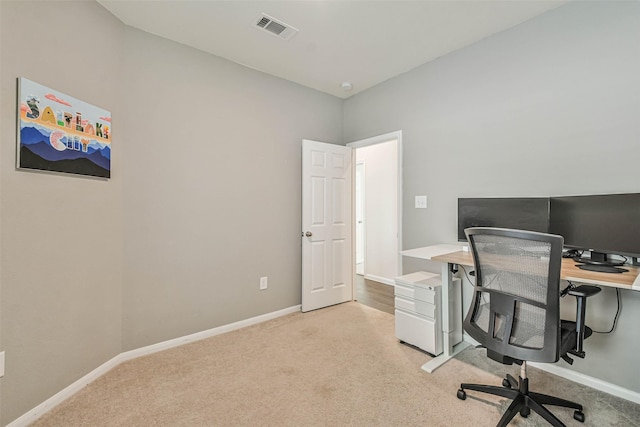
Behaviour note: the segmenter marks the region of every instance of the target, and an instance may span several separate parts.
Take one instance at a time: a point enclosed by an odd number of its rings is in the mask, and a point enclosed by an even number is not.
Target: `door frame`
[[[365,208],[366,204],[366,198],[365,200],[366,191],[364,179],[366,175],[366,162],[355,162],[355,169],[356,173],[354,176],[354,192],[353,196],[355,200],[354,209],[355,217],[354,226],[356,227],[354,235],[355,252],[356,256],[354,265],[357,266],[359,260],[357,256],[358,254],[357,248],[358,246],[358,219],[357,212],[359,208],[361,211],[361,220],[363,225],[362,236],[362,244],[363,274],[364,276],[364,272],[366,257],[366,220],[365,216],[366,212]],[[359,166],[362,170],[360,184],[358,187],[357,178]],[[360,206],[358,206],[358,194],[360,194]],[[356,275],[357,273],[357,267],[356,269]]]
[[[384,134],[352,142],[345,145],[352,148],[352,164],[356,165],[356,149],[391,141],[392,140],[397,140],[397,219],[397,241],[398,245],[397,249],[398,275],[402,275],[403,268],[402,263],[402,257],[400,253],[402,250],[402,238],[403,234],[402,230],[403,196],[402,192],[403,184],[403,158],[402,129]],[[354,242],[352,253],[352,268],[355,275],[355,264],[356,260],[355,247],[355,229],[356,225],[355,210],[355,166],[352,171],[353,175],[352,183],[353,187],[352,198],[352,242]],[[353,294],[355,300],[355,288]]]

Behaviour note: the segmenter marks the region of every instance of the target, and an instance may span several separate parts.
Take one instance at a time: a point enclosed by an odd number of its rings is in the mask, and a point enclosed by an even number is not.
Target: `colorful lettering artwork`
[[[106,178],[110,178],[111,159],[111,114],[107,111],[74,98],[24,78],[20,78],[18,93],[19,124],[17,166],[21,169],[29,169],[85,175]]]

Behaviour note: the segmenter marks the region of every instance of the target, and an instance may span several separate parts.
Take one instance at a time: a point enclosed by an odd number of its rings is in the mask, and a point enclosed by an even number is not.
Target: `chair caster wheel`
[[[520,413],[521,417],[526,418],[530,415],[530,408],[526,407],[525,407],[521,409]]]
[[[508,379],[506,378],[505,377],[502,381],[502,383],[503,387],[507,388],[511,388],[511,385]]]
[[[466,393],[463,389],[459,389],[457,392],[457,395],[458,399],[463,400],[467,399],[466,398]],[[575,418],[575,413],[574,416]]]
[[[577,409],[574,413],[573,418],[578,421],[580,422],[584,422],[585,420],[585,416],[583,412],[578,410]]]

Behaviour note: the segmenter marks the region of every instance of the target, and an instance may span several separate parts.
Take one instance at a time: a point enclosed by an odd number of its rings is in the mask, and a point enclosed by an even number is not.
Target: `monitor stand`
[[[608,254],[591,250],[591,258],[575,257],[572,259],[581,264],[576,266],[580,269],[590,271],[608,273],[623,273],[629,270],[620,267],[626,262],[616,260],[615,262],[608,257]]]
[[[623,273],[629,271],[626,269],[608,265],[592,264],[581,264],[576,266],[580,269],[590,271],[608,273]]]
[[[577,256],[573,257],[573,260],[579,263],[601,266],[606,266],[613,267],[625,265],[625,261],[616,260],[612,260],[607,254],[591,250],[590,257],[583,257]]]

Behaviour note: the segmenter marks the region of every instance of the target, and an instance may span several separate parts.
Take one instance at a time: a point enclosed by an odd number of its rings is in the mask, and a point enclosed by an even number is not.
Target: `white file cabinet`
[[[417,272],[395,278],[395,326],[396,336],[399,340],[417,347],[434,355],[439,355],[443,350],[441,279],[438,274],[423,272]],[[460,279],[454,278],[450,293],[450,308],[453,318],[453,332],[452,336],[454,345],[462,340],[462,326],[460,292]]]

